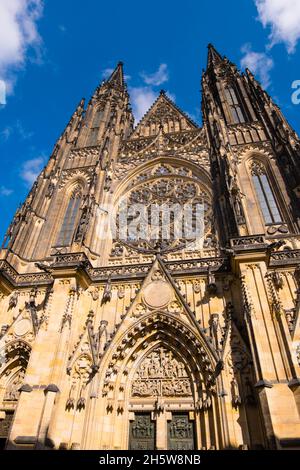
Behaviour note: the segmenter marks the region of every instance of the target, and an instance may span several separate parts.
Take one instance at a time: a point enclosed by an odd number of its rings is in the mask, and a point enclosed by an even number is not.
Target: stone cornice
[[[97,282],[105,282],[109,276],[115,281],[127,279],[129,280],[142,279],[147,275],[152,263],[114,266],[109,266],[94,268],[85,253],[72,253],[70,254],[63,254],[55,256],[54,261],[49,267],[49,273],[32,273],[20,274],[5,260],[0,261],[0,278],[6,285],[10,285],[12,289],[26,287],[46,285],[51,285],[56,277],[75,276],[82,276],[87,284]],[[181,260],[177,261],[165,261],[166,269],[175,277],[187,275],[202,275],[207,274],[208,267],[214,272],[219,274],[230,272],[229,256],[223,257]],[[300,264],[300,250],[286,250],[271,253],[269,264],[270,267],[282,266],[294,266]],[[244,237],[232,240],[232,244],[233,252],[252,250],[265,250],[268,245],[264,244],[260,236],[252,237]]]
[[[0,262],[0,275],[14,287],[23,287],[35,285],[48,285],[54,282],[54,278],[61,276],[82,274],[86,276],[90,283],[97,282],[105,282],[109,276],[114,280],[133,279],[143,279],[146,275],[151,267],[151,263],[130,265],[110,266],[97,268],[93,268],[87,257],[84,253],[74,253],[72,254],[63,254],[55,256],[54,262],[49,267],[50,273],[38,273],[18,274],[16,270],[5,260]],[[167,268],[174,277],[187,274],[195,275],[207,273],[208,268],[216,272],[227,272],[229,268],[228,258],[207,258],[194,260],[170,261],[165,263]]]

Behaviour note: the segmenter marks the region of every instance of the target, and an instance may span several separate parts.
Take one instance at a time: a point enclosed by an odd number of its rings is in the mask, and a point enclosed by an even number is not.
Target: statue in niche
[[[112,296],[112,291],[111,276],[109,276],[107,280],[107,282],[103,293],[102,302],[100,303],[104,304],[110,301]]]
[[[236,215],[238,224],[240,224],[245,223],[245,219],[244,214],[242,203],[242,197],[244,197],[244,194],[242,194],[239,188],[237,183],[236,178],[233,178],[230,187],[231,185],[230,190],[231,198],[235,215]]]
[[[236,408],[241,405],[242,402],[241,397],[239,391],[239,387],[236,379],[234,377],[231,382],[231,392],[233,408],[234,407]]]
[[[45,195],[45,198],[47,198],[51,199],[53,195],[56,185],[56,179],[52,179],[49,184],[47,191]]]
[[[18,303],[19,293],[18,291],[15,291],[10,298],[9,303],[9,310],[10,310],[16,307]]]

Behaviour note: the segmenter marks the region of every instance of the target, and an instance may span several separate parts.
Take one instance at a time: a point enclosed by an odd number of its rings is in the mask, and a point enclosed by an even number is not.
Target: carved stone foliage
[[[183,363],[175,357],[171,351],[163,347],[160,347],[151,352],[143,361],[136,372],[132,386],[132,390],[131,393],[133,397],[145,397],[149,396],[166,397],[192,397],[192,391],[189,377]]]
[[[67,183],[73,179],[78,178],[80,178],[84,180],[89,184],[91,183],[93,175],[94,169],[93,167],[89,167],[84,169],[83,168],[77,169],[64,170],[61,175],[61,177],[59,183],[59,189],[62,189]]]
[[[262,162],[257,161],[253,161],[251,164],[251,171],[252,175],[257,175],[255,176],[264,175],[266,174],[266,169]]]

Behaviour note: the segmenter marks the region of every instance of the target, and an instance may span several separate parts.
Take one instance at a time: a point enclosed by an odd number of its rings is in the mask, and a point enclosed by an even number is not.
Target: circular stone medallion
[[[14,329],[14,333],[18,336],[23,336],[27,334],[30,330],[31,326],[31,324],[30,320],[26,319],[22,319],[15,325]]]
[[[144,301],[149,307],[156,308],[161,308],[166,306],[171,300],[172,296],[172,292],[169,285],[163,281],[154,281],[147,285],[144,291],[143,296]]]

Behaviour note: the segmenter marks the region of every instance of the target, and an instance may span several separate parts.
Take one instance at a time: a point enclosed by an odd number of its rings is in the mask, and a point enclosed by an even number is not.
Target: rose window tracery
[[[204,244],[205,236],[212,232],[212,206],[210,194],[199,178],[192,174],[191,170],[182,167],[174,169],[167,165],[158,165],[150,174],[143,173],[143,180],[138,176],[131,185],[131,189],[121,198],[117,211],[116,222],[118,235],[125,222],[127,227],[134,223],[133,227],[138,228],[136,236],[130,229],[125,239],[122,231],[122,237],[114,239],[114,244],[122,243],[133,250],[145,253],[152,253],[160,251],[176,251],[187,248],[196,241]],[[126,207],[127,216],[119,217],[119,207]]]

